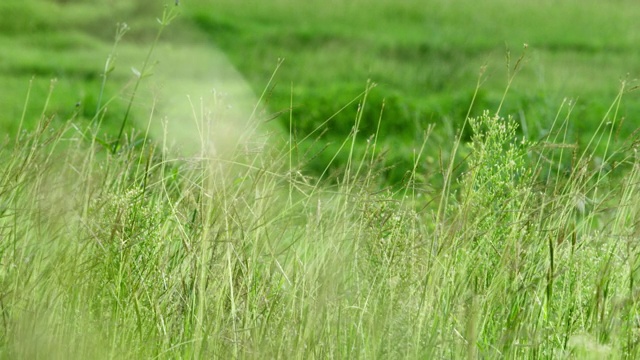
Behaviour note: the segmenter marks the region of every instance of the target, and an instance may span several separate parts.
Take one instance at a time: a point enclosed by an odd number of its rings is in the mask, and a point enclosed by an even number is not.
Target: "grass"
[[[211,153],[205,145],[198,156],[185,157],[175,148],[161,147],[142,132],[126,138],[118,153],[84,135],[73,121],[57,128],[45,115],[37,128],[2,149],[0,233],[3,239],[0,254],[2,358],[96,358],[310,358],[534,358],[637,357],[637,249],[635,245],[639,168],[635,142],[604,157],[603,165],[615,156],[620,159],[615,167],[595,166],[592,150],[580,152],[575,145],[564,143],[571,114],[561,111],[551,135],[539,143],[528,142],[516,133],[517,122],[488,113],[468,120],[474,134],[462,173],[441,173],[451,184],[438,188],[424,181],[417,170],[423,154],[416,153],[414,170],[400,193],[379,187],[377,175],[380,152],[375,137],[362,158],[353,158],[335,185],[306,176],[290,156],[292,142],[281,147],[265,144],[260,127],[245,128],[233,151]],[[601,127],[589,149],[597,148],[596,141],[610,142],[609,128]],[[220,118],[192,118],[203,128]],[[618,98],[606,118],[617,119]],[[220,114],[213,103],[208,114]]]
[[[573,117],[581,119],[570,124],[569,138],[582,146],[588,142],[609,100],[615,97],[621,79],[633,80],[638,73],[637,36],[631,30],[638,15],[633,2],[621,1],[612,4],[567,0],[559,4],[545,0],[530,4],[493,0],[478,7],[474,2],[459,2],[454,6],[441,0],[392,2],[385,0],[358,2],[334,1],[330,7],[315,2],[297,3],[278,1],[268,3],[224,1],[213,3],[195,0],[182,5],[182,15],[163,36],[154,60],[160,61],[156,72],[165,78],[152,77],[146,93],[140,92],[138,106],[149,105],[138,113],[133,109],[131,126],[144,126],[150,103],[167,104],[176,101],[167,89],[180,88],[176,93],[190,93],[194,99],[214,88],[220,93],[234,93],[239,84],[244,103],[253,104],[281,58],[286,59],[267,94],[266,119],[293,108],[294,129],[301,139],[322,124],[323,140],[335,150],[347,135],[356,112],[357,100],[333,116],[365,89],[368,78],[379,85],[369,95],[370,106],[363,118],[358,149],[366,148],[366,139],[376,131],[380,108],[385,102],[385,116],[380,128],[388,135],[380,139],[379,147],[394,150],[386,161],[385,181],[400,184],[415,148],[397,145],[421,142],[421,134],[432,124],[436,125],[427,158],[437,160],[439,146],[449,144],[464,121],[479,69],[488,64],[485,81],[476,97],[472,115],[479,116],[484,109],[497,109],[506,81],[504,66],[505,47],[517,58],[523,43],[529,43],[527,62],[516,81],[503,110],[527,126],[520,126],[529,139],[538,140],[548,132],[558,105],[566,98],[577,100]],[[122,91],[133,76],[130,68],[140,68],[147,47],[157,32],[156,20],[162,5],[134,4],[118,0],[97,6],[89,2],[33,1],[28,7],[14,0],[4,3],[0,42],[12,50],[0,60],[0,83],[7,84],[0,102],[5,110],[0,116],[0,126],[8,132],[15,132],[15,118],[21,115],[24,94],[29,80],[36,74],[34,90],[41,99],[46,93],[50,77],[59,77],[58,89],[49,107],[63,119],[80,104],[82,118],[93,119],[105,56],[110,53],[116,22],[126,22],[131,29],[117,49],[116,68],[104,93],[111,100],[102,131],[118,134],[121,113],[127,109],[128,93]],[[307,166],[318,175],[332,158],[319,155]],[[627,119],[639,110],[631,100],[619,110]],[[340,171],[348,160],[341,154],[334,162],[334,171]],[[289,129],[288,116],[280,116],[273,124]],[[622,124],[622,133],[635,131],[632,122]],[[171,110],[157,108],[171,118]],[[35,117],[41,110],[33,102]]]
[[[302,129],[315,127],[342,106],[334,100],[348,94],[357,95],[363,87],[364,79],[370,78],[380,85],[372,97],[386,98],[389,127],[401,121],[402,140],[410,141],[430,123],[461,125],[470,100],[477,73],[482,65],[490,64],[489,77],[477,100],[476,116],[484,109],[496,107],[506,81],[503,69],[505,47],[517,50],[525,43],[530,44],[528,64],[517,81],[517,91],[513,91],[506,110],[520,118],[520,111],[528,115],[521,121],[531,121],[529,128],[535,137],[551,123],[557,104],[565,97],[602,100],[614,97],[618,87],[617,80],[630,73],[633,78],[638,70],[633,65],[633,35],[627,31],[635,13],[630,2],[620,2],[610,6],[595,2],[564,1],[560,4],[545,1],[532,4],[492,1],[479,5],[459,1],[455,6],[443,1],[406,1],[402,3],[383,1],[352,3],[338,1],[323,10],[313,4],[293,6],[285,1],[247,6],[223,0],[216,8],[200,3],[189,13],[215,44],[225,51],[252,84],[259,84],[272,70],[272,58],[281,57],[288,59],[280,75],[281,86],[275,88],[273,102],[276,109],[289,106],[289,84],[294,83],[294,109],[307,120],[298,124]],[[578,139],[587,141],[602,111],[594,103],[584,103],[578,110],[586,125]],[[340,121],[349,125],[350,113],[327,126],[343,137]],[[376,115],[368,117],[367,123],[375,123]]]
[[[149,78],[143,65],[133,72],[120,64],[144,60],[130,43],[117,44],[116,68],[104,82],[104,98],[97,95],[103,80],[99,75],[79,84],[62,77],[56,82],[26,81],[16,127],[0,150],[0,358],[554,358],[634,358],[638,356],[638,249],[636,245],[640,170],[637,135],[626,135],[628,110],[625,99],[635,87],[625,81],[606,103],[593,100],[594,106],[560,100],[548,120],[533,120],[519,103],[522,80],[531,77],[529,57],[510,59],[507,90],[483,95],[485,72],[474,86],[459,91],[468,95],[458,124],[416,125],[410,141],[391,126],[409,120],[386,108],[404,107],[405,96],[390,97],[381,112],[379,93],[388,85],[369,83],[344,99],[330,146],[320,134],[327,124],[302,121],[300,109],[283,112],[282,121],[292,130],[288,136],[265,120],[282,96],[268,82],[264,96],[254,97],[223,56],[207,53],[219,68],[216,77],[225,86],[215,91],[192,80],[204,75],[190,47],[150,40],[159,61]],[[308,24],[288,15],[287,1],[276,1],[269,5],[295,29],[306,25],[312,41],[318,33],[313,21],[332,19],[337,14],[322,7]],[[234,28],[233,5],[198,20],[203,27],[212,15],[231,20],[215,26],[222,32],[234,30],[240,44],[254,35]],[[55,99],[67,99],[76,86],[88,88],[94,102],[65,111]],[[372,1],[369,11],[420,19],[409,2],[396,8],[383,1]],[[279,19],[261,15],[264,4],[255,1],[255,12],[246,14],[261,35],[268,33]],[[397,35],[414,42],[412,22],[406,21],[407,30],[382,35],[374,25],[370,36],[393,47]],[[387,165],[397,156],[403,180],[389,184]],[[589,114],[589,136],[575,135],[583,114]],[[360,7],[338,3],[358,25]],[[436,13],[445,18],[466,11],[442,7]],[[287,109],[295,102],[301,88],[289,87]],[[605,15],[624,19],[623,2]],[[156,35],[142,22],[141,42]],[[32,26],[57,27],[44,17]],[[346,35],[337,22],[325,31]],[[88,40],[108,56],[111,48]],[[580,40],[597,47],[599,36]],[[82,11],[57,14],[72,18]],[[132,5],[127,11],[148,11]]]

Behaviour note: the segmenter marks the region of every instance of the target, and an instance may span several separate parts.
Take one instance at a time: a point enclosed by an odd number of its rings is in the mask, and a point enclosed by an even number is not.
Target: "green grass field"
[[[182,5],[182,15],[165,32],[151,62],[158,62],[155,73],[144,84],[148,92],[137,94],[134,121],[145,124],[152,103],[163,106],[156,115],[174,117],[176,112],[191,114],[185,95],[197,99],[213,90],[241,99],[241,108],[251,108],[266,89],[264,119],[280,116],[270,123],[287,132],[291,124],[298,138],[323,133],[321,143],[329,149],[311,160],[308,169],[320,174],[351,129],[357,105],[369,79],[378,86],[368,95],[358,148],[375,132],[384,101],[380,145],[388,151],[386,181],[398,184],[412,165],[408,159],[430,124],[436,125],[426,166],[433,166],[443,145],[449,144],[465,120],[481,69],[487,66],[471,114],[477,116],[487,109],[497,109],[508,80],[506,53],[511,52],[511,70],[528,43],[525,60],[501,111],[515,116],[527,138],[538,140],[547,133],[564,98],[575,101],[569,132],[571,142],[586,143],[620,87],[620,80],[633,80],[639,71],[635,23],[640,11],[632,2],[539,1],[533,4],[494,0],[480,4],[460,2],[407,0],[400,3],[383,0],[293,3],[289,1],[251,1],[190,1]],[[62,2],[34,0],[28,3],[13,0],[2,3],[0,41],[5,49],[0,60],[0,81],[2,87],[0,126],[11,134],[16,130],[30,79],[35,76],[29,121],[32,127],[39,114],[52,77],[59,79],[48,109],[63,120],[78,111],[84,120],[95,117],[105,62],[111,51],[117,22],[128,24],[130,29],[116,49],[115,70],[110,75],[101,104],[111,99],[104,117],[104,131],[116,132],[129,98],[126,86],[133,78],[131,68],[139,68],[155,35],[156,18],[161,11],[161,4],[138,4],[115,0],[98,6],[86,1]],[[639,110],[635,101],[624,102],[619,114],[626,119]],[[620,133],[627,134],[635,130],[632,119],[620,125]],[[339,155],[331,169],[338,171],[345,165],[345,155]],[[269,87],[279,59],[284,59]]]
[[[8,0],[0,3],[0,126],[3,132],[0,164],[0,358],[93,359],[253,358],[566,359],[637,358],[640,353],[638,237],[640,158],[637,153],[635,81],[639,68],[636,23],[640,10],[630,1],[505,1],[383,0],[321,1],[182,1],[179,6],[113,0],[98,4],[88,1]]]

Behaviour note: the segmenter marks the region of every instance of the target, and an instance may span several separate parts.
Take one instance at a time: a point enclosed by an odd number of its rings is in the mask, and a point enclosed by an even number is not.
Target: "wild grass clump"
[[[180,158],[142,135],[128,137],[116,154],[110,146],[90,140],[70,125],[54,130],[46,117],[38,129],[2,149],[0,279],[2,283],[2,353],[4,357],[91,358],[330,357],[353,358],[568,357],[598,354],[607,357],[634,357],[637,353],[637,280],[638,249],[635,243],[640,165],[634,145],[616,151],[617,166],[608,165],[611,154],[594,166],[595,154],[552,139],[562,137],[566,122],[550,132],[549,141],[532,143],[517,135],[515,121],[486,112],[468,121],[474,133],[467,158],[455,183],[426,197],[412,180],[400,192],[380,189],[375,180],[375,154],[371,152],[339,182],[321,183],[307,176],[289,160],[290,147],[265,146],[260,149],[239,143],[232,156],[221,157],[203,151],[200,156]],[[436,204],[444,197],[446,205],[440,216]]]
[[[640,161],[635,137],[614,150],[612,138],[624,87],[587,147],[573,145],[568,136],[571,108],[560,110],[545,139],[533,143],[518,133],[515,119],[488,112],[466,119],[473,135],[466,145],[458,137],[437,179],[421,173],[424,149],[430,145],[428,129],[401,188],[384,187],[379,181],[381,149],[378,142],[387,134],[376,131],[362,150],[355,146],[370,87],[363,93],[351,132],[337,151],[349,154],[341,172],[328,175],[328,164],[320,179],[307,175],[303,159],[296,161],[294,154],[299,144],[293,135],[286,141],[264,135],[255,117],[220,142],[208,138],[209,129],[225,123],[225,103],[200,104],[192,119],[198,130],[189,143],[170,146],[167,139],[152,138],[147,130],[120,133],[114,142],[99,139],[95,122],[82,127],[73,120],[56,126],[46,107],[36,130],[23,133],[0,149],[0,355],[4,358],[302,358],[584,358],[633,358],[638,356],[638,269],[640,250],[636,244],[639,205]],[[195,142],[201,150],[186,156],[180,145],[192,151]]]

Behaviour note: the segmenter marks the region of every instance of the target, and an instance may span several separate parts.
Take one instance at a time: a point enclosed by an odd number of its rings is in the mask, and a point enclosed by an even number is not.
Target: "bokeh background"
[[[361,96],[369,81],[378,84],[368,95],[357,146],[362,150],[375,130],[384,103],[378,147],[387,153],[384,177],[397,182],[411,165],[413,155],[430,123],[436,126],[426,148],[425,169],[436,164],[464,122],[482,68],[486,68],[471,115],[497,110],[518,57],[525,55],[500,113],[516,117],[523,135],[535,141],[545,135],[560,110],[564,99],[572,99],[569,142],[587,143],[619,91],[622,79],[632,85],[639,72],[640,9],[634,1],[563,0],[559,1],[489,0],[480,2],[467,0],[278,0],[266,1],[242,0],[184,0],[180,2],[180,15],[164,32],[151,58],[157,63],[137,97],[130,127],[145,127],[152,117],[175,123],[186,132],[176,137],[178,142],[189,142],[192,104],[222,99],[235,111],[233,119],[248,118],[263,92],[259,114],[270,131],[286,137],[291,122],[297,139],[315,131],[323,136],[301,145],[300,157],[320,150],[306,166],[310,171],[322,172],[353,126]],[[91,121],[96,115],[105,61],[112,51],[117,24],[126,23],[130,29],[116,49],[115,71],[108,78],[102,102],[109,102],[101,130],[107,135],[118,131],[135,78],[132,68],[139,69],[155,37],[164,6],[175,6],[173,1],[4,0],[0,6],[0,129],[8,140],[14,136],[26,107],[25,128],[33,127],[42,112],[52,77],[57,80],[45,115],[63,122],[76,115],[76,121]],[[615,131],[622,136],[635,130],[640,107],[635,93],[628,94],[619,111],[625,122]],[[339,169],[341,156],[333,166]]]

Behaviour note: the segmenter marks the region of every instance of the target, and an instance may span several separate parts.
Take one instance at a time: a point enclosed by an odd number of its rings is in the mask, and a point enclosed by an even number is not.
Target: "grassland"
[[[458,7],[447,1],[308,1],[302,5],[289,1],[194,1],[165,7],[121,2],[34,1],[0,3],[0,43],[13,50],[0,55],[1,123],[6,132],[0,157],[0,358],[365,358],[636,358],[639,352],[637,224],[640,168],[634,124],[635,20],[638,11],[631,2],[520,2],[493,0],[480,6],[468,1]],[[116,21],[125,36],[113,47]],[[512,51],[505,62],[505,43]]]
[[[387,171],[388,182],[398,183],[412,164],[408,159],[430,124],[437,124],[425,166],[430,167],[437,163],[441,144],[449,144],[464,122],[481,68],[488,66],[471,114],[477,116],[485,109],[497,109],[508,79],[505,57],[507,48],[512,53],[511,67],[522,51],[523,43],[529,44],[526,59],[503,106],[503,113],[514,115],[528,138],[539,139],[546,134],[564,98],[576,101],[569,131],[570,141],[585,145],[619,88],[619,80],[633,80],[638,72],[637,33],[634,29],[639,10],[629,1],[614,2],[542,1],[531,4],[494,0],[482,4],[441,1],[332,1],[331,6],[315,1],[299,4],[288,1],[244,2],[224,1],[190,1],[182,6],[182,16],[161,38],[161,47],[152,60],[158,60],[157,76],[149,78],[147,95],[139,94],[138,108],[146,106],[135,118],[144,124],[151,103],[166,104],[161,116],[176,107],[176,97],[181,103],[187,93],[197,98],[213,89],[242,98],[244,103],[254,103],[277,67],[278,59],[285,59],[267,93],[265,120],[283,112],[276,123],[287,132],[289,128],[289,108],[293,106],[292,125],[300,139],[318,128],[330,150],[308,165],[317,174],[323,170],[350,129],[359,98],[369,79],[379,85],[369,95],[369,105],[361,125],[360,149],[375,131],[384,100],[381,147],[392,149],[385,164],[395,169]],[[34,99],[44,99],[52,76],[59,80],[48,108],[62,119],[79,110],[84,119],[94,118],[104,63],[112,48],[116,22],[126,22],[131,28],[118,47],[116,65],[104,94],[113,100],[105,117],[105,131],[116,128],[129,98],[124,87],[132,78],[131,68],[140,67],[146,47],[154,39],[157,14],[161,12],[161,4],[135,4],[117,0],[99,5],[87,2],[30,1],[29,6],[14,0],[3,2],[0,40],[6,50],[0,63],[3,88],[1,126],[9,132],[15,131],[29,81],[35,75]],[[623,103],[620,112],[625,119],[639,110],[635,101]],[[42,104],[33,100],[30,125],[39,116]],[[635,131],[632,121],[621,124],[621,134]],[[346,154],[337,157],[336,170],[345,165]],[[162,93],[159,89],[172,89],[172,94]]]

